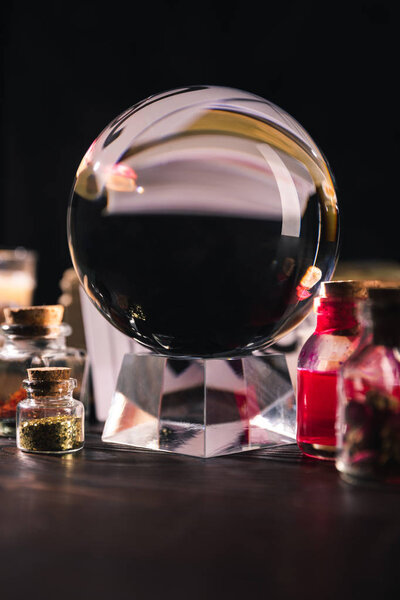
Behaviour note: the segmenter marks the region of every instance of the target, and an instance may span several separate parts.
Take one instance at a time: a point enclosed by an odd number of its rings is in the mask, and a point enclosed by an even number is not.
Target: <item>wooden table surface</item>
[[[133,600],[167,598],[207,599],[222,598],[322,599],[397,598],[400,592],[400,491],[350,487],[341,481],[332,465],[303,457],[295,445],[205,460],[148,451],[134,451],[103,445],[98,431],[88,435],[84,450],[73,455],[56,456],[21,453],[10,438],[0,440],[0,587],[3,598],[95,598],[128,598]]]

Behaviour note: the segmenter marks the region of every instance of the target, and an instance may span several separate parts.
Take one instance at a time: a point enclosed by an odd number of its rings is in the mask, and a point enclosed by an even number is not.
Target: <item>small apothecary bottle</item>
[[[28,368],[28,379],[24,380],[24,387],[29,396],[17,405],[17,447],[21,450],[29,452],[51,453],[60,454],[74,452],[82,448],[84,444],[84,407],[82,403],[72,397],[73,391],[76,386],[76,380],[70,377],[71,370],[67,368],[49,367],[51,368]]]
[[[67,347],[66,338],[72,331],[70,326],[62,321],[64,310],[63,305],[42,306],[18,308],[4,308],[5,322],[1,325],[0,332],[4,337],[4,343],[0,351],[0,436],[15,436],[15,417],[17,403],[25,398],[27,394],[22,384],[23,380],[26,376],[26,369],[32,367],[69,367],[73,378],[77,380],[76,397],[86,405],[88,396],[88,362],[86,352],[83,350]]]
[[[336,465],[343,478],[348,481],[357,483],[362,481],[383,482],[400,484],[400,289],[382,289],[370,289],[368,302],[360,307],[360,320],[370,335],[366,343],[362,343],[340,369],[338,390],[339,404],[337,431],[338,454]]]
[[[335,425],[337,410],[337,381],[338,369],[357,346],[361,330],[357,315],[356,300],[366,300],[368,284],[373,286],[373,282],[353,281],[334,281],[321,283],[320,296],[314,300],[314,310],[317,316],[316,328],[313,334],[302,347],[298,358],[297,379],[297,444],[306,455],[321,459],[334,459],[336,454],[336,436]]]

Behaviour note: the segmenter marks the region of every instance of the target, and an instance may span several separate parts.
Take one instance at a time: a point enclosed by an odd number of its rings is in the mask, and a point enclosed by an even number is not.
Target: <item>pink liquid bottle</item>
[[[337,439],[338,455],[335,464],[342,478],[351,483],[376,484],[393,484],[400,487],[400,288],[369,289],[367,302],[360,306],[360,320],[366,334],[356,350],[343,365],[339,372],[338,398]]]
[[[353,352],[359,341],[361,329],[357,315],[357,302],[367,299],[367,288],[375,282],[355,281],[322,282],[319,297],[314,300],[314,310],[317,316],[317,322],[315,331],[302,347],[298,360],[297,377],[297,444],[304,454],[318,459],[333,460],[336,456],[336,433],[335,426],[337,411],[337,390],[338,370],[344,362]]]

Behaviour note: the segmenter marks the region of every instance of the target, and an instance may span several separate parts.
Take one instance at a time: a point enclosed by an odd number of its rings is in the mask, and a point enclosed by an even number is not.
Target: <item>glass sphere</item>
[[[68,214],[70,251],[75,268],[87,294],[104,316],[118,329],[150,349],[169,355],[206,357],[237,356],[271,344],[301,321],[309,312],[321,281],[330,279],[336,263],[338,234],[338,212],[335,191],[329,169],[319,149],[304,129],[287,113],[264,99],[251,93],[223,87],[198,86],[178,89],[152,96],[135,105],[110,123],[89,148],[77,170]]]

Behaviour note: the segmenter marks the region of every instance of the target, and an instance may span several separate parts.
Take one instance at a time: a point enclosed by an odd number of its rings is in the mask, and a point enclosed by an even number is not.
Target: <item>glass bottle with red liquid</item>
[[[339,371],[339,382],[338,389],[339,405],[337,425],[337,444],[339,450],[336,465],[343,479],[352,483],[367,482],[382,482],[400,485],[400,289],[382,288],[369,290],[367,303],[360,307],[360,320],[369,336],[365,343],[361,343]]]
[[[299,355],[297,373],[297,444],[304,454],[321,459],[333,460],[336,455],[336,436],[335,425],[337,409],[337,384],[338,370],[344,361],[351,355],[359,340],[361,330],[357,315],[357,301],[364,300],[367,296],[367,281],[334,281],[322,283],[319,297],[314,300],[314,310],[317,316],[316,330],[303,346]]]

